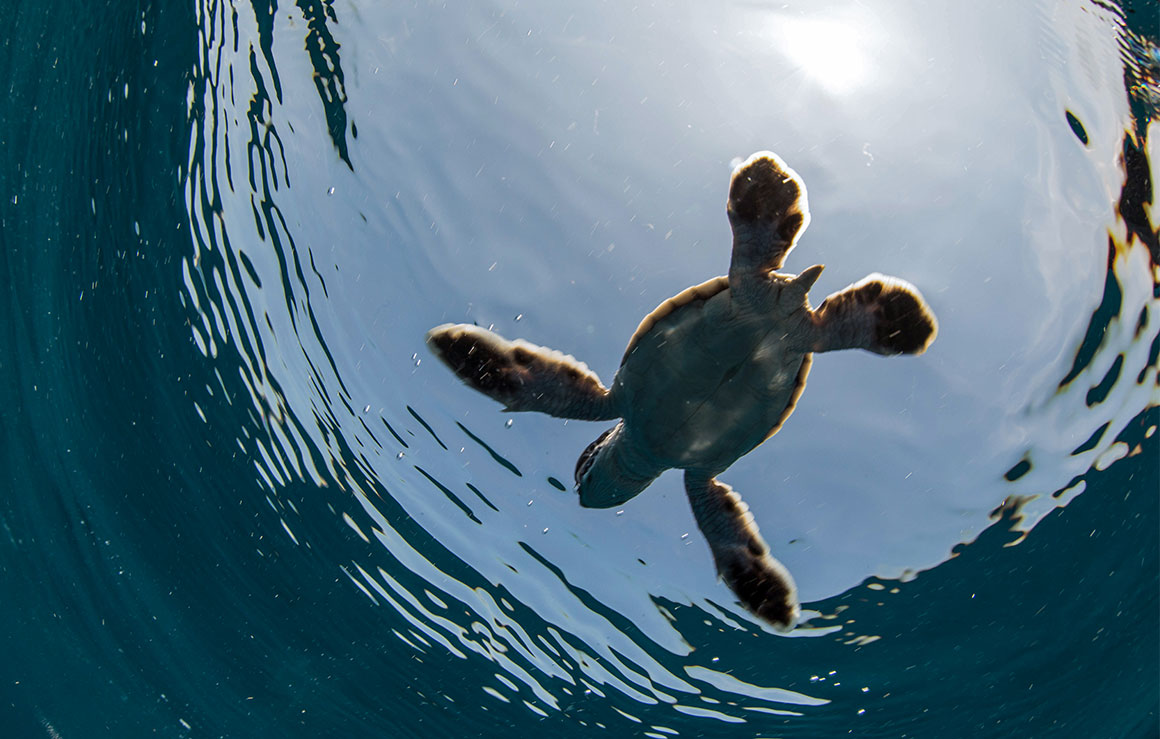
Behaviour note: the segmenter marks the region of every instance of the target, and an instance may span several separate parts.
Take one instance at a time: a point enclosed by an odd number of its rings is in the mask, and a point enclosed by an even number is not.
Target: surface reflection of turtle
[[[806,295],[824,268],[816,265],[796,276],[777,272],[809,221],[805,187],[796,173],[774,154],[761,151],[740,165],[732,174],[727,211],[734,234],[729,277],[717,277],[672,296],[644,318],[630,340],[610,389],[573,357],[519,340],[511,341],[477,326],[444,324],[431,330],[426,337],[434,352],[466,382],[514,411],[537,411],[564,418],[596,420],[623,419],[593,442],[578,459],[576,477],[581,506],[601,508],[620,505],[640,493],[666,468],[683,468],[686,491],[696,520],[708,542],[719,573],[746,608],[782,630],[794,627],[800,611],[795,584],[786,569],[772,557],[741,497],[714,477],[775,433],[791,413],[804,388],[813,353],[858,347],[883,355],[922,353],[937,335],[937,322],[920,294],[906,281],[874,274],[828,297],[812,311]]]

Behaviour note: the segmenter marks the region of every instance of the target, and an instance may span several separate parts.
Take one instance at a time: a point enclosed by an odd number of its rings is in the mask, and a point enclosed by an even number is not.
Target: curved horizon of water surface
[[[172,730],[418,733],[424,723],[486,735],[535,721],[639,735],[845,732],[855,720],[886,734],[924,730],[923,704],[955,701],[954,675],[976,684],[974,726],[990,726],[988,691],[1049,671],[1076,640],[1011,658],[977,651],[989,628],[1028,645],[1036,598],[1078,628],[1108,628],[1126,609],[1031,576],[1063,553],[1043,546],[1096,514],[1145,537],[1140,563],[1092,570],[1092,593],[1137,591],[1143,607],[1122,628],[1146,646],[1156,576],[1154,518],[1159,278],[1154,220],[1139,195],[1158,161],[1147,85],[1125,94],[1124,52],[1132,36],[1117,11],[1079,2],[979,9],[943,3],[906,12],[833,2],[794,12],[749,5],[655,9],[487,3],[464,9],[302,2],[292,7],[204,0],[196,5],[196,36],[163,53],[161,35],[187,32],[173,12],[118,16],[165,63],[94,86],[111,122],[152,106],[187,116],[188,129],[102,129],[98,153],[176,166],[133,169],[132,186],[106,187],[95,174],[66,199],[97,234],[68,270],[50,258],[9,256],[9,274],[68,275],[37,311],[31,289],[14,296],[15,407],[34,434],[5,436],[19,490],[39,485],[24,459],[86,457],[51,474],[70,538],[91,542],[82,588],[81,633],[120,615],[94,664],[130,662],[109,690],[154,695],[131,735],[161,719]],[[673,472],[619,510],[581,510],[570,482],[576,457],[604,426],[508,413],[463,387],[425,351],[425,330],[444,321],[471,322],[573,354],[609,381],[637,321],[666,297],[727,269],[730,242],[724,203],[731,161],[761,148],[777,151],[807,182],[813,221],[785,269],[827,264],[814,301],[876,270],[916,283],[940,319],[940,338],[921,359],[886,359],[853,352],[818,357],[797,412],[781,432],[722,476],[745,497],[775,554],[795,575],[807,612],[788,640],[748,616],[719,581]],[[3,526],[13,551],[29,554],[56,507],[12,503]],[[18,715],[47,731],[71,724],[20,676],[6,688]],[[1143,730],[1152,716],[1147,667],[1134,664],[1138,694],[1120,691],[1126,731]],[[1025,711],[1014,694],[1000,713],[1011,730],[1081,725],[1081,716]],[[23,207],[45,195],[27,183],[6,207],[31,244],[53,242]],[[1118,540],[1092,542],[1087,563],[1136,557]],[[42,320],[92,322],[96,347],[64,330]],[[37,577],[12,574],[11,589],[41,592]],[[1046,703],[1063,712],[1073,701],[1061,690]],[[999,578],[1015,595],[979,589]],[[995,604],[1023,615],[1005,623]]]

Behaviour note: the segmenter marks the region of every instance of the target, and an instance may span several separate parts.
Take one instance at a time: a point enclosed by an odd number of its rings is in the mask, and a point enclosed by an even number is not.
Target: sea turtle
[[[504,404],[507,411],[538,411],[562,418],[621,421],[598,437],[579,457],[575,475],[581,506],[596,508],[617,506],[639,494],[666,468],[683,469],[686,492],[698,525],[710,546],[719,574],[745,607],[780,630],[792,629],[800,613],[796,587],[787,569],[772,557],[743,500],[715,476],[777,432],[793,410],[803,390],[814,353],[859,347],[882,355],[921,354],[937,335],[937,320],[918,291],[905,280],[874,274],[828,297],[812,311],[806,295],[824,268],[816,264],[796,276],[777,271],[809,222],[806,189],[799,176],[772,152],[758,152],[736,167],[731,176],[727,212],[734,236],[729,273],[684,290],[648,313],[631,338],[610,388],[605,387],[594,372],[571,356],[466,324],[444,324],[429,331],[426,340],[437,356],[469,385]]]

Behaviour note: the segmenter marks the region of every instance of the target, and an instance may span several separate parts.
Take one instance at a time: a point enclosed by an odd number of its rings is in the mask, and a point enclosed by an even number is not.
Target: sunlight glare
[[[770,33],[782,53],[803,72],[833,95],[851,92],[868,80],[870,69],[864,34],[852,23],[830,20],[808,20],[779,18]]]

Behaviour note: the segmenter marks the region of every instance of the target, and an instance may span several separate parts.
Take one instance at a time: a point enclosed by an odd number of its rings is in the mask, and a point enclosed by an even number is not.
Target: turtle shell
[[[635,438],[668,466],[723,469],[777,432],[792,412],[803,392],[811,363],[811,354],[790,348],[785,339],[792,325],[776,331],[771,315],[733,312],[727,277],[717,277],[687,289],[660,304],[641,321],[628,344],[613,386]]]
[[[687,288],[676,295],[664,301],[643,318],[629,341],[621,361],[621,366],[633,352],[642,337],[649,333],[658,321],[668,316],[678,309],[697,301],[707,301],[730,286],[726,276],[718,276],[699,284]]]

